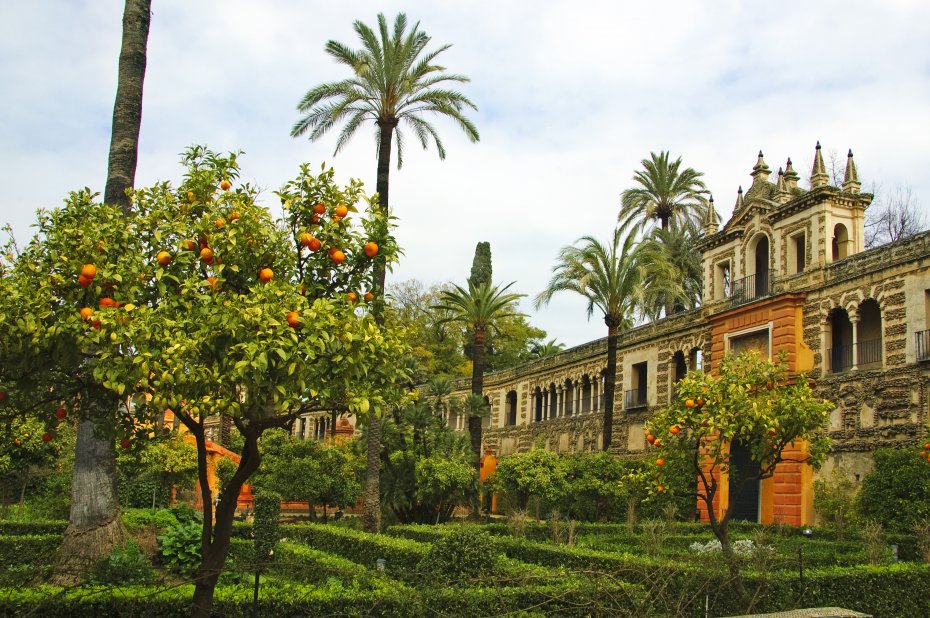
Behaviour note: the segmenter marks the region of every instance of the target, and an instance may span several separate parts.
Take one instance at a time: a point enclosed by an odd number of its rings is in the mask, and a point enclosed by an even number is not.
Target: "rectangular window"
[[[806,267],[806,234],[803,232],[790,237],[789,244],[789,274],[795,274],[802,273]]]
[[[749,350],[757,350],[763,358],[771,358],[769,329],[764,329],[729,338],[729,353],[736,355]]]
[[[730,264],[729,260],[727,260],[716,264],[715,289],[714,299],[721,300],[730,296],[730,285],[731,279]]]
[[[625,392],[624,397],[624,408],[629,409],[647,406],[648,365],[647,362],[632,364],[631,371],[631,389]]]

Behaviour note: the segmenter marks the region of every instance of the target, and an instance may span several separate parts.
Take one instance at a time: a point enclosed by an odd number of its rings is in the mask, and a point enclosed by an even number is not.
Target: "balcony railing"
[[[916,358],[917,362],[925,362],[930,361],[930,330],[923,330],[915,333],[915,342]]]
[[[647,392],[642,389],[636,389],[632,390],[628,390],[624,392],[624,409],[630,409],[644,407],[648,406],[647,397]]]
[[[866,369],[881,365],[882,359],[882,339],[876,339],[859,342],[854,345],[833,347],[827,350],[827,356],[830,373],[840,373],[852,369],[855,358],[857,368]]]
[[[736,306],[751,302],[757,299],[772,295],[775,277],[775,270],[768,270],[756,274],[747,276],[732,282],[730,289],[730,298],[731,306]]]

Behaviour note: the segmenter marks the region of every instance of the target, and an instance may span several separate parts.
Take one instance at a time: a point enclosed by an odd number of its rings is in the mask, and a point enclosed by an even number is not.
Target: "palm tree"
[[[298,111],[304,115],[293,126],[291,136],[297,137],[309,132],[311,141],[320,140],[335,124],[344,123],[333,154],[338,153],[364,122],[373,121],[376,127],[377,147],[377,173],[376,188],[379,206],[389,215],[389,173],[393,136],[397,135],[398,169],[403,163],[403,135],[400,130],[401,120],[409,127],[425,150],[432,139],[441,159],[445,159],[445,149],[435,127],[423,117],[428,114],[450,117],[462,129],[472,142],[478,141],[479,135],[475,126],[462,114],[465,108],[478,109],[469,99],[459,92],[443,87],[447,82],[464,83],[470,81],[464,76],[445,73],[445,68],[433,62],[450,44],[428,52],[424,51],[430,40],[429,36],[418,30],[418,22],[408,32],[406,15],[400,12],[395,19],[393,33],[389,32],[384,14],[378,14],[378,34],[361,21],[354,22],[354,29],[362,43],[362,50],[354,50],[337,41],[328,41],[325,49],[336,61],[349,67],[354,75],[346,80],[321,84],[308,91],[298,105]],[[369,418],[369,434],[364,497],[363,525],[366,531],[380,531],[379,481],[380,421],[373,412]],[[386,267],[382,259],[375,258],[372,292],[379,298],[383,297]],[[383,314],[380,307],[375,305],[375,319],[383,325]]]
[[[616,355],[618,334],[632,326],[632,316],[642,302],[641,274],[635,258],[633,237],[628,235],[624,241],[621,229],[617,228],[609,245],[605,245],[589,235],[581,238],[574,245],[565,247],[561,250],[549,284],[534,300],[536,308],[548,303],[557,292],[566,291],[575,292],[588,300],[587,309],[589,320],[596,307],[601,312],[608,329],[607,364],[604,391],[605,404],[603,424],[603,450],[608,451],[611,442],[616,374]]]
[[[525,295],[507,292],[513,282],[501,288],[488,282],[478,286],[470,283],[468,289],[453,284],[453,289],[443,291],[435,308],[449,312],[449,316],[441,320],[446,322],[451,321],[463,323],[472,330],[472,370],[471,393],[479,398],[483,397],[483,382],[486,363],[486,351],[485,344],[487,335],[496,320],[510,316],[521,315],[515,309],[515,303]],[[480,468],[480,463],[482,440],[482,421],[476,405],[466,409],[469,413],[468,424],[472,450],[476,467]]]
[[[545,343],[541,343],[534,345],[531,351],[531,356],[534,358],[543,358],[554,355],[562,351],[565,347],[563,343],[556,342],[556,339],[551,339]]]
[[[115,445],[112,436],[105,428],[114,424],[113,414],[119,401],[112,401],[100,412],[101,419],[82,418],[78,423],[69,520],[56,565],[53,581],[61,586],[78,582],[82,571],[125,541],[126,532],[122,524],[118,501]],[[151,12],[151,0],[126,0],[123,14],[121,50],[119,58],[117,91],[115,96],[104,203],[121,206],[127,215],[132,207],[127,191],[133,186],[136,169],[142,105],[143,86],[147,57],[147,44]]]
[[[623,191],[621,198],[621,208],[618,218],[620,230],[635,236],[657,220],[663,230],[672,226],[680,226],[689,221],[701,222],[705,208],[704,195],[708,193],[701,178],[703,174],[689,167],[681,170],[681,157],[672,162],[667,151],[661,151],[658,155],[650,152],[650,158],[640,161],[644,169],[635,173],[633,179],[639,186]]]
[[[691,221],[686,221],[682,226],[665,229],[657,228],[637,245],[635,250],[637,262],[640,266],[643,278],[643,312],[655,319],[664,308],[666,316],[699,307],[702,292],[703,278],[701,253],[695,247],[700,233]]]

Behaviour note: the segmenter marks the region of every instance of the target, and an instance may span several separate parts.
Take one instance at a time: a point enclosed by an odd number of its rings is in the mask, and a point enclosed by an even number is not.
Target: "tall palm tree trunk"
[[[84,571],[126,538],[119,511],[114,439],[107,431],[97,431],[97,423],[85,417],[78,424],[69,522],[56,563],[53,581],[59,584],[75,583]],[[123,18],[123,28],[104,201],[108,204],[119,205],[127,215],[132,205],[125,191],[133,186],[137,162],[138,140],[141,122],[142,97],[151,9],[151,0],[126,0]],[[101,414],[108,426],[118,404],[110,400]]]
[[[479,396],[483,395],[483,380],[486,362],[486,351],[485,347],[486,335],[484,329],[476,329],[473,339],[472,359],[473,363],[471,383],[471,392]],[[470,415],[468,420],[471,448],[475,465],[480,475],[482,446],[482,417],[474,415]]]
[[[366,457],[365,485],[363,493],[363,506],[362,519],[363,529],[367,532],[380,532],[381,524],[380,489],[380,476],[381,424],[376,411],[372,410],[368,420],[368,437]],[[389,178],[393,130],[397,123],[393,122],[379,121],[379,143],[376,188],[379,198],[378,204],[385,216],[389,215]],[[377,299],[383,299],[385,286],[386,266],[382,260],[376,260],[374,267],[373,293]],[[380,302],[374,305],[374,318],[381,327],[384,323],[384,316]]]
[[[618,333],[618,326],[609,324],[607,344],[607,365],[605,374],[604,395],[603,445],[603,451],[609,451],[612,440],[612,432],[616,376],[616,360]]]

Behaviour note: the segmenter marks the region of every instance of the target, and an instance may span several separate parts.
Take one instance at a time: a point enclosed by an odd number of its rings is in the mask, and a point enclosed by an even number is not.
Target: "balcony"
[[[775,275],[775,270],[768,270],[733,281],[730,288],[730,299],[731,307],[733,307],[751,302],[757,299],[769,296],[773,294]]]
[[[930,361],[930,330],[923,330],[915,333],[915,344],[916,358],[917,362],[926,362]]]
[[[648,405],[647,398],[647,393],[645,389],[635,389],[631,390],[624,391],[624,409],[632,409],[645,407]]]
[[[841,373],[853,369],[855,359],[857,369],[867,369],[880,368],[882,363],[882,339],[876,339],[859,342],[854,345],[833,347],[827,350],[828,372],[833,373]]]

